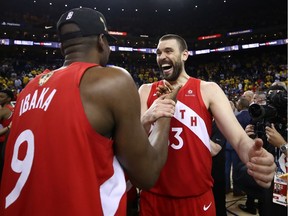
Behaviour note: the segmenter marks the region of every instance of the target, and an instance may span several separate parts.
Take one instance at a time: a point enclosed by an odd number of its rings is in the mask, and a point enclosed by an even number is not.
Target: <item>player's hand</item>
[[[169,98],[175,101],[175,102],[177,101],[176,98],[178,93],[182,86],[181,85],[177,85],[173,86],[168,82],[169,81],[163,80],[163,85],[159,85],[156,89],[156,93],[158,97],[165,95],[166,95],[165,98]]]
[[[142,124],[145,129],[147,133],[149,132],[153,123],[160,118],[165,117],[172,118],[174,115],[176,102],[176,98],[181,86],[176,86],[174,89],[171,85],[168,87],[162,86],[158,87],[158,97],[149,108],[145,112],[142,116],[141,119]]]
[[[254,144],[249,151],[248,155],[249,157],[249,162],[246,164],[248,169],[247,171],[249,175],[251,175],[257,183],[261,186],[265,188],[269,188],[273,179],[275,173],[276,167],[275,163],[274,162],[274,157],[261,146],[263,146],[263,142],[260,138],[256,138]]]
[[[220,144],[213,142],[215,141],[210,140],[211,152],[211,156],[213,157],[217,155],[221,150],[222,149],[221,145],[218,145]]]
[[[167,94],[165,98],[170,99],[171,99],[175,102],[177,102],[177,95],[182,86],[178,85],[173,88],[171,93]]]
[[[156,93],[159,98],[161,95],[165,95],[171,93],[174,88],[168,81],[164,80],[163,81],[163,85],[158,85],[156,89]]]
[[[166,95],[162,95],[154,101],[152,105],[149,108],[144,114],[142,117],[142,123],[149,124],[149,125],[153,124],[156,120],[162,117],[173,117],[175,110],[175,101],[169,98],[165,98],[168,96]]]

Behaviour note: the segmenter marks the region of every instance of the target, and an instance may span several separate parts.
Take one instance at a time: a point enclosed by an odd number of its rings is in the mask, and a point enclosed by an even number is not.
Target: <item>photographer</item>
[[[265,130],[267,139],[267,141],[275,147],[279,149],[283,153],[287,156],[287,143],[283,137],[281,135],[276,129],[273,123],[272,122],[271,127],[267,126],[266,126]]]
[[[268,189],[264,189],[257,186],[253,180],[243,172],[241,177],[239,180],[247,193],[251,195],[256,199],[258,199],[259,215],[270,215],[274,214],[278,216],[287,215],[287,181],[281,178],[287,171],[287,149],[288,147],[286,138],[287,136],[287,90],[282,86],[274,85],[269,88],[267,95],[267,105],[262,105],[252,104],[249,108],[249,112],[253,120],[251,124],[246,127],[245,132],[251,137],[260,137],[265,141],[264,146],[268,151],[274,155],[277,168],[272,186]],[[251,201],[247,199],[246,206],[251,205]],[[242,166],[240,170],[244,171],[246,167]]]

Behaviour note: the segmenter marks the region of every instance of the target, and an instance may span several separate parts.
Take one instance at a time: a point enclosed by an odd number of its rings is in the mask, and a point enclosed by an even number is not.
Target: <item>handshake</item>
[[[177,95],[179,91],[182,86],[180,85],[172,86],[171,84],[164,80],[162,84],[157,86],[156,91],[157,98],[152,104],[145,112],[141,113],[141,122],[147,133],[149,132],[151,127],[157,119],[165,117],[167,118],[171,118],[174,116],[176,101],[177,103]]]
[[[163,80],[163,85],[159,85],[156,89],[156,95],[159,97],[163,96],[163,98],[171,99],[175,102],[177,101],[176,96],[177,98],[177,95],[182,86],[180,85],[176,85],[174,86],[170,84],[170,83],[165,80]]]

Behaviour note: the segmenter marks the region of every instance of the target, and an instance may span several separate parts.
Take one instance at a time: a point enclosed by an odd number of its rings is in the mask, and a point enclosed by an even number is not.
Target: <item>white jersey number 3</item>
[[[9,207],[12,203],[16,201],[20,194],[22,189],[26,182],[30,173],[33,161],[34,155],[34,136],[31,130],[24,130],[18,137],[15,143],[13,153],[11,164],[11,167],[13,171],[20,174],[15,186],[8,196],[6,198],[5,208]],[[19,151],[20,146],[27,141],[27,152],[24,159],[19,161],[18,157]]]
[[[184,143],[182,137],[180,136],[183,130],[183,128],[179,127],[172,127],[172,132],[176,132],[174,136],[177,139],[178,143],[179,144],[176,144],[172,143],[171,146],[173,149],[178,150],[182,148]]]

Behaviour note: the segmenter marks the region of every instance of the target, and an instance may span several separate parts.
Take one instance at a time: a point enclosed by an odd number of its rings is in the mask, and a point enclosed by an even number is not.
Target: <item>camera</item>
[[[268,92],[267,99],[267,104],[265,105],[253,104],[250,105],[248,110],[250,115],[252,119],[252,124],[254,125],[254,129],[255,133],[258,137],[264,137],[265,135],[265,127],[271,125],[271,123],[274,123],[276,129],[281,135],[286,133],[285,132],[287,123],[287,93],[286,91],[278,90],[273,90]]]

